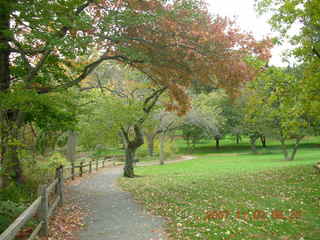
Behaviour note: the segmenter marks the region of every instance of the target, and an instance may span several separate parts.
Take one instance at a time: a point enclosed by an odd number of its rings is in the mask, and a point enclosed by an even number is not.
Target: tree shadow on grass
[[[192,149],[190,149],[186,147],[180,147],[180,152],[184,154],[206,155],[209,154],[230,153],[230,154],[234,153],[245,154],[252,154],[251,150],[250,145],[246,144],[237,144],[233,145],[229,145],[223,146],[223,145],[218,149],[213,146],[205,145],[199,145]],[[261,146],[257,146],[257,155],[269,155],[278,154],[281,152],[281,148],[280,143],[279,145],[275,145],[267,146],[268,147],[264,148]],[[303,143],[299,145],[298,152],[302,149],[309,150],[316,150],[320,149],[320,144],[314,143]],[[288,148],[290,151],[291,147],[292,149],[294,144],[292,143],[293,144],[288,144]]]

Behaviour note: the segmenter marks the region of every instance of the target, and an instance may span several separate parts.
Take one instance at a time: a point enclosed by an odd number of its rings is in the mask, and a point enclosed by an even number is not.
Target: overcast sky
[[[235,17],[237,18],[237,23],[243,30],[247,31],[252,32],[254,36],[258,39],[260,39],[266,36],[275,36],[277,33],[272,33],[271,28],[267,22],[267,18],[262,16],[258,16],[254,9],[254,0],[206,0],[209,4],[209,9],[211,13],[216,13],[222,16]],[[287,65],[282,63],[281,57],[281,53],[284,49],[284,47],[275,47],[272,51],[273,56],[270,62],[271,64],[280,66]]]

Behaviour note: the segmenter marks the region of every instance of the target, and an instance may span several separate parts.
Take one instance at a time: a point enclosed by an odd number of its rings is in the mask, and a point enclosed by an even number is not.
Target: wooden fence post
[[[89,173],[92,173],[92,161],[90,159],[89,164]]]
[[[59,176],[60,172],[59,174],[60,168],[61,167],[58,167],[56,168],[55,179],[59,179]],[[59,190],[58,187],[59,189],[58,183],[55,187],[55,194],[59,194]]]
[[[64,202],[63,186],[64,184],[63,171],[63,167],[62,164],[58,170],[58,182],[59,180],[57,187],[58,185],[58,193],[60,197],[59,206],[62,206]]]
[[[96,171],[98,171],[98,159],[96,159]]]
[[[40,235],[43,236],[48,236],[48,198],[47,189],[46,191],[47,186],[45,185],[40,185],[38,190],[39,194],[41,197],[41,204],[39,210],[39,216],[41,220],[43,223],[40,231]]]
[[[83,173],[83,162],[81,162],[80,165],[80,177],[82,177]]]
[[[74,162],[72,162],[71,165],[71,176],[72,180],[74,180],[75,174]]]

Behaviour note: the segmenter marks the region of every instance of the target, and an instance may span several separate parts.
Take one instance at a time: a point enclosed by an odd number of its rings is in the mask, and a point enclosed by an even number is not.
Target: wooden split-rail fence
[[[38,225],[33,229],[33,231],[28,238],[28,240],[36,239],[37,236],[48,236],[49,225],[49,218],[53,215],[54,211],[58,206],[62,206],[64,201],[63,186],[64,188],[64,181],[70,179],[74,180],[76,176],[82,177],[85,173],[91,173],[95,170],[105,167],[105,162],[111,159],[104,159],[102,160],[97,160],[86,162],[82,162],[74,163],[69,166],[65,167],[62,166],[56,169],[56,177],[51,184],[47,185],[40,185],[38,192],[38,198],[15,220],[0,236],[0,240],[13,240],[16,236],[30,220],[36,217],[39,221]]]

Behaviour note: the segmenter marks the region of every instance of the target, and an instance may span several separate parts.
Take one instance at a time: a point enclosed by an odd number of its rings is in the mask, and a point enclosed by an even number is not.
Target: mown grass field
[[[320,160],[320,152],[319,139],[311,138],[304,142],[298,152],[295,160],[290,162],[284,161],[276,141],[270,143],[268,148],[255,155],[251,154],[246,142],[236,146],[229,140],[223,141],[221,150],[215,150],[212,143],[204,143],[198,146],[193,152],[197,158],[192,160],[160,166],[138,167],[135,172],[141,177],[131,179],[121,179],[120,184],[124,189],[132,192],[137,200],[145,205],[147,209],[153,213],[167,218],[167,229],[172,239],[242,239],[246,240],[255,239],[304,240],[320,240],[320,174],[316,173],[312,166],[316,162]],[[181,154],[187,151],[182,142],[178,142]]]

